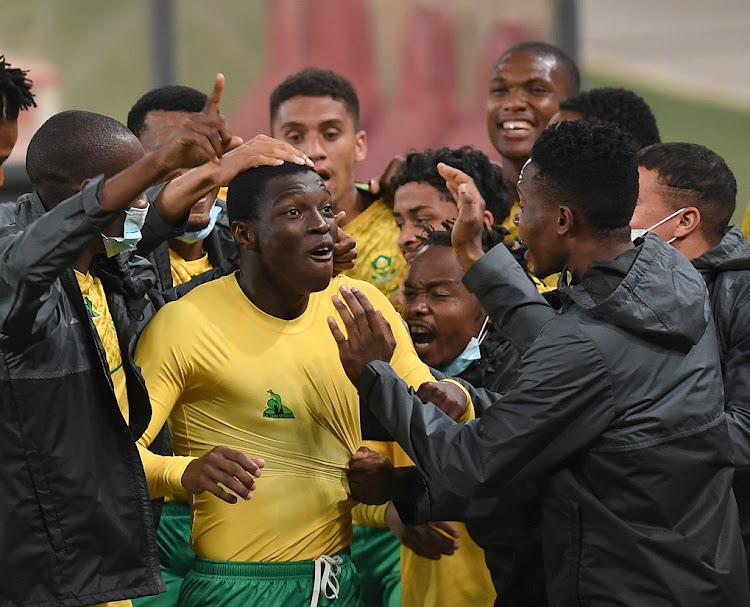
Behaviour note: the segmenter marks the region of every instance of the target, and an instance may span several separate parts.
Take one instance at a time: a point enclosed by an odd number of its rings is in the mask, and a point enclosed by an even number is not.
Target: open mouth
[[[431,344],[434,340],[436,336],[436,331],[433,329],[423,325],[409,324],[409,330],[415,349],[418,354],[421,354],[428,350]]]
[[[332,260],[333,256],[333,243],[324,243],[313,249],[308,253],[309,255],[314,261],[319,262],[326,263]]]

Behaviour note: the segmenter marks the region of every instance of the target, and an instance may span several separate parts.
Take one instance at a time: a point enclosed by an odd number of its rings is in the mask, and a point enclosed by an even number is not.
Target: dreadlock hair
[[[17,120],[20,111],[36,105],[32,91],[31,93],[32,81],[26,78],[28,71],[17,68],[12,68],[6,61],[4,55],[0,55],[0,119],[13,121]]]

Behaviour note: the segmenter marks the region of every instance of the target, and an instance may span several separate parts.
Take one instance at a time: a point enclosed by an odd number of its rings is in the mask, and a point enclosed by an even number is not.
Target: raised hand
[[[237,502],[237,497],[227,492],[224,487],[245,500],[250,500],[255,489],[255,478],[260,477],[265,463],[263,459],[252,459],[240,452],[224,446],[217,446],[206,454],[190,463],[184,472],[181,481],[184,488],[191,494],[197,494],[207,491],[228,503],[233,504]]]
[[[226,185],[237,175],[243,171],[261,166],[277,166],[286,162],[298,164],[306,164],[312,168],[313,163],[307,156],[289,144],[265,135],[257,135],[247,142],[225,154],[218,166],[218,172],[213,178],[217,185]]]
[[[380,310],[375,309],[362,291],[355,286],[351,290],[345,285],[339,289],[345,303],[336,295],[332,299],[347,332],[346,338],[334,318],[328,317],[329,327],[337,343],[343,367],[348,377],[355,385],[366,365],[375,360],[389,362],[395,349],[396,343],[390,326]]]
[[[458,207],[458,216],[452,228],[452,243],[456,257],[464,270],[468,270],[484,253],[482,246],[482,235],[485,224],[485,202],[478,190],[472,178],[460,170],[443,163],[438,163],[438,171],[443,178]]]
[[[242,144],[242,139],[231,135],[226,120],[218,111],[225,84],[225,77],[218,73],[212,92],[209,96],[202,112],[190,114],[177,129],[168,142],[154,152],[155,161],[165,175],[177,169],[197,166],[209,161],[217,163],[224,154]]]

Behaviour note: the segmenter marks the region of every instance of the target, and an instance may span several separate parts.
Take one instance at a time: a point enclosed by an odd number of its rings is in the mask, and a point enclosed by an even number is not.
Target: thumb
[[[467,183],[463,183],[458,187],[458,191],[460,202],[460,206],[470,206],[474,204],[474,199],[472,194]]]
[[[362,446],[352,455],[352,460],[361,460],[368,459],[373,453],[369,448]]]

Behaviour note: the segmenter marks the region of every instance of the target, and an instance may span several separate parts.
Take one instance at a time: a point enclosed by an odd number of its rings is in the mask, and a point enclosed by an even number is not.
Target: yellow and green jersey
[[[283,320],[263,313],[241,291],[234,274],[200,286],[179,300],[164,307],[147,326],[138,345],[135,358],[145,377],[153,408],[152,422],[141,440],[148,445],[168,417],[175,454],[197,457],[222,444],[253,457],[263,457],[267,463],[251,500],[229,505],[207,492],[193,497],[193,548],[198,556],[221,561],[302,561],[333,554],[350,545],[353,501],[349,496],[346,472],[351,455],[362,445],[358,393],[343,371],[337,345],[327,325],[328,316],[338,317],[331,300],[341,285],[358,286],[389,321],[398,343],[391,364],[409,386],[433,380],[428,368],[419,360],[398,314],[374,286],[342,276],[334,278],[326,290],[311,295],[305,313],[293,320]]]
[[[397,245],[399,230],[394,219],[392,209],[381,199],[377,199],[359,215],[343,227],[344,231],[356,240],[358,255],[353,269],[343,272],[346,276],[367,282],[375,286],[389,298],[397,292],[407,268],[407,264]]]

